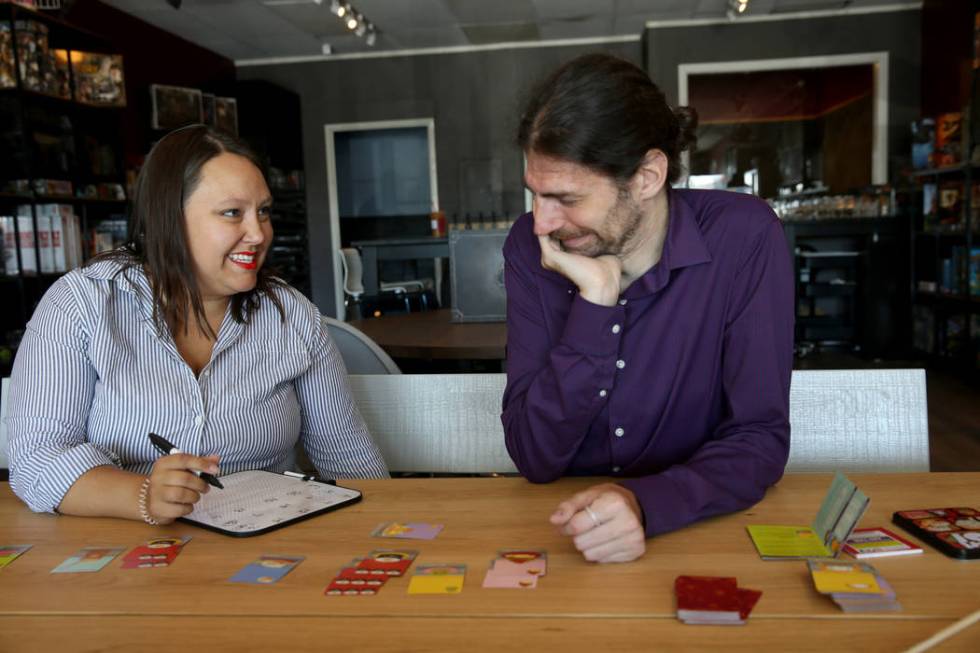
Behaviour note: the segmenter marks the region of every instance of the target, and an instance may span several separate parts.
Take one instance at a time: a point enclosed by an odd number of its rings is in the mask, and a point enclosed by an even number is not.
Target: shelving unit
[[[907,229],[906,216],[856,217],[784,222],[784,231],[794,259],[796,299],[796,340],[798,352],[802,354],[814,348],[851,352],[873,357],[900,357],[907,354],[908,330],[902,325],[909,320],[909,300],[904,290],[907,286],[909,272],[904,253]]]
[[[974,252],[980,248],[980,228],[974,194],[980,191],[980,166],[968,161],[952,166],[918,171],[913,174],[921,194],[925,184],[935,184],[939,193],[945,187],[960,187],[961,207],[956,221],[949,224],[931,224],[923,200],[916,203],[917,209],[911,224],[911,262],[913,271],[911,293],[913,308],[913,344],[915,351],[933,364],[967,374],[975,378],[980,375],[980,295],[975,288],[971,290],[971,274],[976,276],[977,256]],[[973,149],[971,125],[964,125],[965,156],[969,157]],[[976,97],[978,70],[972,69],[971,97]]]
[[[273,217],[274,238],[266,263],[291,285],[308,297],[312,297],[309,259],[306,192],[302,156],[301,109],[298,95],[269,82],[257,80],[243,80],[236,83],[234,94],[238,101],[240,135],[263,161],[273,197]]]
[[[6,309],[0,313],[0,377],[10,374],[10,356],[18,344],[23,328],[46,289],[69,267],[68,261],[80,262],[91,255],[97,226],[107,219],[124,220],[126,207],[122,136],[119,129],[122,107],[77,102],[84,80],[76,78],[74,64],[87,53],[113,54],[108,42],[98,35],[79,29],[51,16],[21,6],[6,3],[0,4],[0,23],[9,30],[14,86],[0,88],[0,140],[4,155],[0,160],[0,215],[13,218],[7,224],[13,231],[6,252],[15,259],[16,265],[0,265],[0,301]],[[49,230],[39,230],[40,206],[67,205],[78,224],[78,238],[69,240],[67,230],[60,233],[68,246],[64,270],[56,263],[47,266],[37,245],[53,237]],[[45,68],[43,79],[47,89],[67,96],[50,95],[33,89],[38,80],[31,59],[23,61],[18,42],[22,31],[47,34],[48,52],[63,51],[63,56],[46,59],[64,63]],[[44,180],[71,183],[71,194],[46,192],[52,185]]]

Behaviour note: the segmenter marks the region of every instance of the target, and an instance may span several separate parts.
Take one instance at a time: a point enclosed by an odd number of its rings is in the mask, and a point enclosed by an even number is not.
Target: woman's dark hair
[[[671,110],[662,92],[641,69],[629,62],[604,53],[582,55],[563,65],[535,88],[522,116],[518,131],[518,143],[523,150],[573,162],[609,176],[622,185],[635,174],[650,149],[660,149],[668,158],[668,183],[675,183],[680,174],[679,154],[694,143],[697,114],[693,109],[682,107]]]
[[[152,292],[154,320],[159,326],[161,317],[174,334],[179,328],[188,331],[192,314],[202,332],[216,340],[216,335],[207,322],[188,244],[184,206],[201,181],[202,168],[209,160],[225,152],[245,157],[262,172],[262,166],[251,149],[237,138],[204,125],[193,125],[170,132],[151,149],[139,174],[133,196],[127,243],[122,247],[94,258],[85,265],[102,260],[115,260],[124,263],[123,269],[141,266],[147,274]],[[256,308],[263,293],[268,295],[284,320],[286,313],[271,288],[285,285],[264,266],[259,269],[255,287],[250,291],[234,295],[231,300],[231,315],[238,323],[244,323]]]

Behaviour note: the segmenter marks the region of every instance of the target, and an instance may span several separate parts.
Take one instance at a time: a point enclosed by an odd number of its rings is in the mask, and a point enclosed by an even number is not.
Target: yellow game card
[[[429,565],[418,565],[415,574],[410,580],[407,592],[409,594],[457,594],[461,592],[464,584],[466,565],[462,564],[431,564]]]

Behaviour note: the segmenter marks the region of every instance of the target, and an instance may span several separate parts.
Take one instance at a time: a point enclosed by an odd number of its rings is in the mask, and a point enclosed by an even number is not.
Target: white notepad
[[[240,537],[257,535],[358,502],[362,498],[359,491],[338,486],[330,482],[258,470],[233,473],[219,478],[225,489],[211,488],[197,503],[193,512],[180,520],[225,534]]]

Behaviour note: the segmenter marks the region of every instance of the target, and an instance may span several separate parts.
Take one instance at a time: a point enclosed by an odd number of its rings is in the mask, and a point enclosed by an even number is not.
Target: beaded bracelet
[[[142,518],[146,523],[154,526],[159,525],[159,522],[150,516],[147,506],[147,501],[149,492],[150,478],[146,477],[141,485],[139,495],[138,502],[139,512]]]

